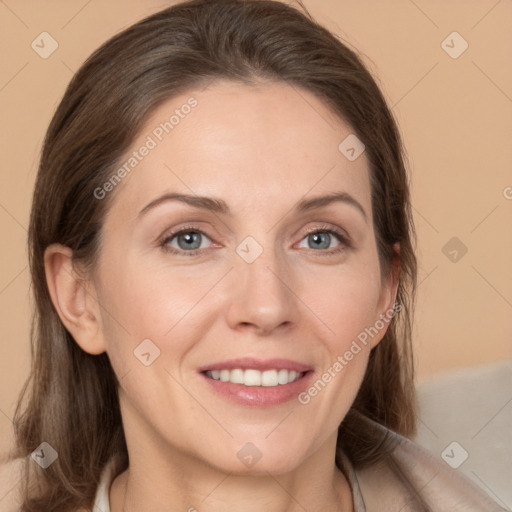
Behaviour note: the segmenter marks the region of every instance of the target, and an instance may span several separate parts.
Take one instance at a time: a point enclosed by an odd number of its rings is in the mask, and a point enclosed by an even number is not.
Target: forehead
[[[162,193],[174,192],[221,197],[234,209],[244,213],[265,204],[291,205],[307,194],[315,195],[326,192],[345,191],[353,195],[370,211],[370,189],[367,159],[364,153],[354,161],[349,161],[339,149],[340,143],[353,133],[353,129],[336,115],[312,93],[281,82],[266,82],[255,86],[225,81],[216,81],[206,88],[192,90],[174,97],[159,106],[146,121],[121,164],[125,164],[130,160],[132,165],[125,165],[126,177],[117,186],[114,208],[123,216],[128,215]]]

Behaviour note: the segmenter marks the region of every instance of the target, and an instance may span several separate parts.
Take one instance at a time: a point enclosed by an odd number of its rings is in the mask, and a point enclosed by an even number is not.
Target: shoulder
[[[8,462],[3,462],[0,466],[0,509],[3,512],[18,512],[22,503],[22,498],[21,494],[22,484],[23,470],[25,463],[25,459],[16,459]]]
[[[394,438],[393,449],[378,462],[362,469],[357,470],[357,478],[368,512],[378,511],[383,512],[400,510],[411,512],[425,510],[425,506],[433,512],[449,511],[454,512],[508,512],[494,501],[479,487],[464,475],[449,466],[439,457],[409,439],[389,431],[389,435]]]

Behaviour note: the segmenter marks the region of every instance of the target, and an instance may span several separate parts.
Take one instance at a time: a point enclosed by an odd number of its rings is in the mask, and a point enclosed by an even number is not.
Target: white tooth
[[[244,373],[244,384],[247,386],[260,386],[261,384],[261,372],[257,370],[251,369],[247,369]]]
[[[274,387],[278,385],[283,385],[296,381],[302,374],[293,370],[282,369],[278,370],[277,369],[267,370],[263,372],[253,369],[249,369],[245,370],[237,368],[232,370],[226,369],[208,371],[206,375],[216,380],[249,386],[259,386]]]
[[[284,369],[280,369],[278,373],[278,383],[281,385],[287,384],[288,382],[288,370]]]
[[[277,386],[278,384],[278,375],[277,370],[267,370],[262,373],[261,380],[261,385],[264,386]]]
[[[242,384],[244,383],[244,371],[241,369],[232,369],[230,375],[230,381],[231,383]]]

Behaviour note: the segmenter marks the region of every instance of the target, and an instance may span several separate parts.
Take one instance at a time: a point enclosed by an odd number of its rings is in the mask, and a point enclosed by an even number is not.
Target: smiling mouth
[[[261,371],[254,369],[247,369],[236,368],[232,369],[210,370],[203,372],[208,378],[218,381],[247,386],[252,386],[275,387],[289,384],[302,378],[307,372],[298,372],[294,370],[280,369],[272,369]]]

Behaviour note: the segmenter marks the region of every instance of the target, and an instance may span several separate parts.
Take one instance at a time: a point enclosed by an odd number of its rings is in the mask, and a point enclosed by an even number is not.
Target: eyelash
[[[332,256],[337,255],[343,251],[352,247],[351,241],[347,235],[329,226],[317,226],[317,227],[307,230],[301,240],[312,234],[319,233],[327,233],[335,236],[341,244],[334,249],[317,251],[310,249],[315,252],[319,252],[323,256]],[[160,240],[159,245],[165,252],[177,255],[194,256],[208,249],[197,249],[189,251],[179,250],[169,247],[168,243],[173,240],[176,236],[187,233],[198,233],[211,239],[205,232],[195,226],[187,226],[179,230],[166,235]]]

